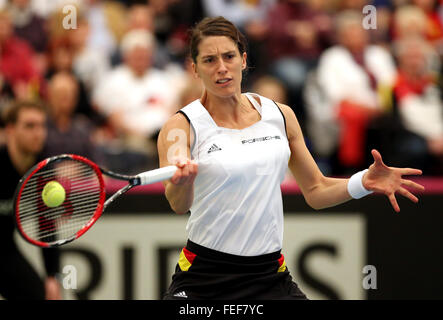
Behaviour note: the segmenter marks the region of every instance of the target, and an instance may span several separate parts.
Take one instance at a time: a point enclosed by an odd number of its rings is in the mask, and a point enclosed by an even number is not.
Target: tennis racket
[[[107,206],[120,196],[136,186],[150,184],[169,179],[173,176],[177,168],[176,166],[169,166],[145,172],[132,176],[118,174],[102,168],[87,158],[71,154],[64,154],[45,159],[38,163],[27,172],[20,181],[16,189],[13,201],[16,226],[22,237],[31,244],[42,247],[56,247],[70,242],[82,236],[100,217]],[[53,207],[49,207],[42,198],[42,193],[45,186],[54,180],[63,187],[65,196],[60,205]],[[103,175],[129,182],[106,200],[105,184]]]

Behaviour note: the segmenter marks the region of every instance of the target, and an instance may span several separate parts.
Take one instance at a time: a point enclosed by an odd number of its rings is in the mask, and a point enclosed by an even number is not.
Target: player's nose
[[[218,69],[217,68],[218,73],[222,74],[227,72],[228,70],[222,58],[219,58]]]

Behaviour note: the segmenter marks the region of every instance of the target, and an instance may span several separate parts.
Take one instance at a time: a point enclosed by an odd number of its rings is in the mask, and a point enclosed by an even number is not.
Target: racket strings
[[[69,239],[75,237],[76,233],[80,230],[89,222],[96,211],[102,194],[102,187],[99,179],[94,169],[85,163],[71,159],[65,159],[61,161],[50,163],[31,176],[23,187],[20,198],[18,200],[18,216],[22,230],[26,235],[34,240],[50,243],[55,241]],[[42,193],[45,186],[49,181],[56,181],[62,185],[65,190],[65,201],[60,205],[53,208],[47,206],[42,199]]]

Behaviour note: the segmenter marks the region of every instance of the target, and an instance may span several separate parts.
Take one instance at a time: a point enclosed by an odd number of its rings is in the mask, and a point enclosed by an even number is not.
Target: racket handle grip
[[[172,177],[175,173],[178,167],[174,166],[167,166],[161,168],[148,171],[138,174],[136,177],[140,179],[140,185],[144,185],[151,184],[172,178]]]

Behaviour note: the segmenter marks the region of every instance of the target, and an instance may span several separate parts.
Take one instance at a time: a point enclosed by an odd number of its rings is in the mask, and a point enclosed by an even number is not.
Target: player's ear
[[[245,70],[247,66],[247,54],[245,51],[242,55],[242,70]]]

